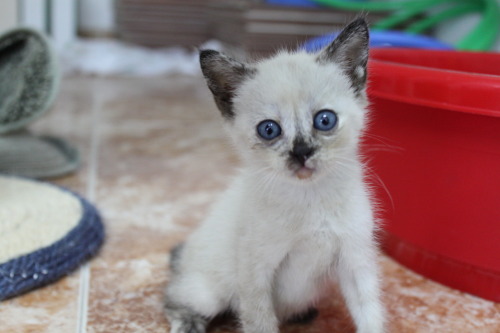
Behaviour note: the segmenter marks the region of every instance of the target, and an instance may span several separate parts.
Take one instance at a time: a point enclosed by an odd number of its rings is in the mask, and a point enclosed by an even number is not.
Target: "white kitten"
[[[239,315],[244,333],[278,333],[280,322],[307,312],[323,294],[332,279],[337,278],[358,332],[383,332],[384,312],[380,300],[373,215],[358,153],[359,138],[363,127],[367,104],[365,89],[368,52],[368,29],[364,19],[357,19],[346,27],[334,42],[317,54],[281,52],[274,57],[254,64],[242,64],[215,51],[205,50],[200,53],[201,66],[209,87],[224,118],[227,129],[243,159],[243,166],[238,176],[215,206],[211,214],[185,243],[172,251],[171,263],[172,277],[166,291],[166,313],[174,333],[204,332],[208,321],[216,315],[229,310]]]

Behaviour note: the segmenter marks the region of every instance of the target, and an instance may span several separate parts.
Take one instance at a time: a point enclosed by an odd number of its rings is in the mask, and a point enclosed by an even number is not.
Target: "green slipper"
[[[76,149],[60,139],[52,137],[40,137],[34,136],[26,131],[18,131],[0,136],[0,173],[15,175],[33,178],[48,178],[65,175],[75,170],[79,164],[79,155]]]
[[[47,110],[53,101],[58,87],[59,77],[56,65],[56,58],[46,38],[39,33],[30,29],[23,28],[10,31],[0,36],[0,134],[20,129],[40,116]]]
[[[20,28],[8,32],[0,36],[0,173],[10,174],[35,178],[43,178],[60,176],[75,170],[79,163],[78,153],[75,149],[61,139],[49,137],[36,137],[27,132],[24,128],[47,111],[53,102],[59,83],[59,76],[56,64],[56,58],[46,38],[40,33],[30,29]]]

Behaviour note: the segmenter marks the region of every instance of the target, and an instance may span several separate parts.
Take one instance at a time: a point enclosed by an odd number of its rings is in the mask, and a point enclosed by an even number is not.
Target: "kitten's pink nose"
[[[296,176],[300,179],[306,179],[311,178],[312,175],[314,171],[314,169],[308,168],[304,166],[303,165],[300,169],[295,172]]]

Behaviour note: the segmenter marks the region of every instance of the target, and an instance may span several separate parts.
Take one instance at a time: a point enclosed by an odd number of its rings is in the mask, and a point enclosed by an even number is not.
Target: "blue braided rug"
[[[30,182],[37,185],[59,190],[65,195],[72,196],[81,204],[81,217],[74,227],[61,238],[49,245],[12,259],[0,264],[0,301],[16,296],[55,281],[71,272],[97,252],[104,240],[104,228],[97,210],[87,201],[78,195],[66,189],[45,183],[14,177],[0,176],[0,178],[18,180],[22,182]],[[8,214],[4,214],[1,218],[5,219]],[[4,198],[0,198],[0,205],[4,199]],[[43,229],[43,224],[38,227]],[[24,203],[29,206],[30,202]]]

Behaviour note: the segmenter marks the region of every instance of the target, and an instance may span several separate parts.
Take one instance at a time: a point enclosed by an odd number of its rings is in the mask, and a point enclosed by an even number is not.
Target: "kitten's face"
[[[245,162],[256,171],[301,182],[317,179],[350,165],[356,157],[359,134],[363,126],[364,112],[366,105],[365,90],[367,49],[368,35],[364,21],[354,22],[328,47],[319,54],[295,53],[281,53],[274,57],[252,65],[240,64],[214,51],[209,51],[201,56],[202,67],[218,106],[226,120],[229,131]]]

